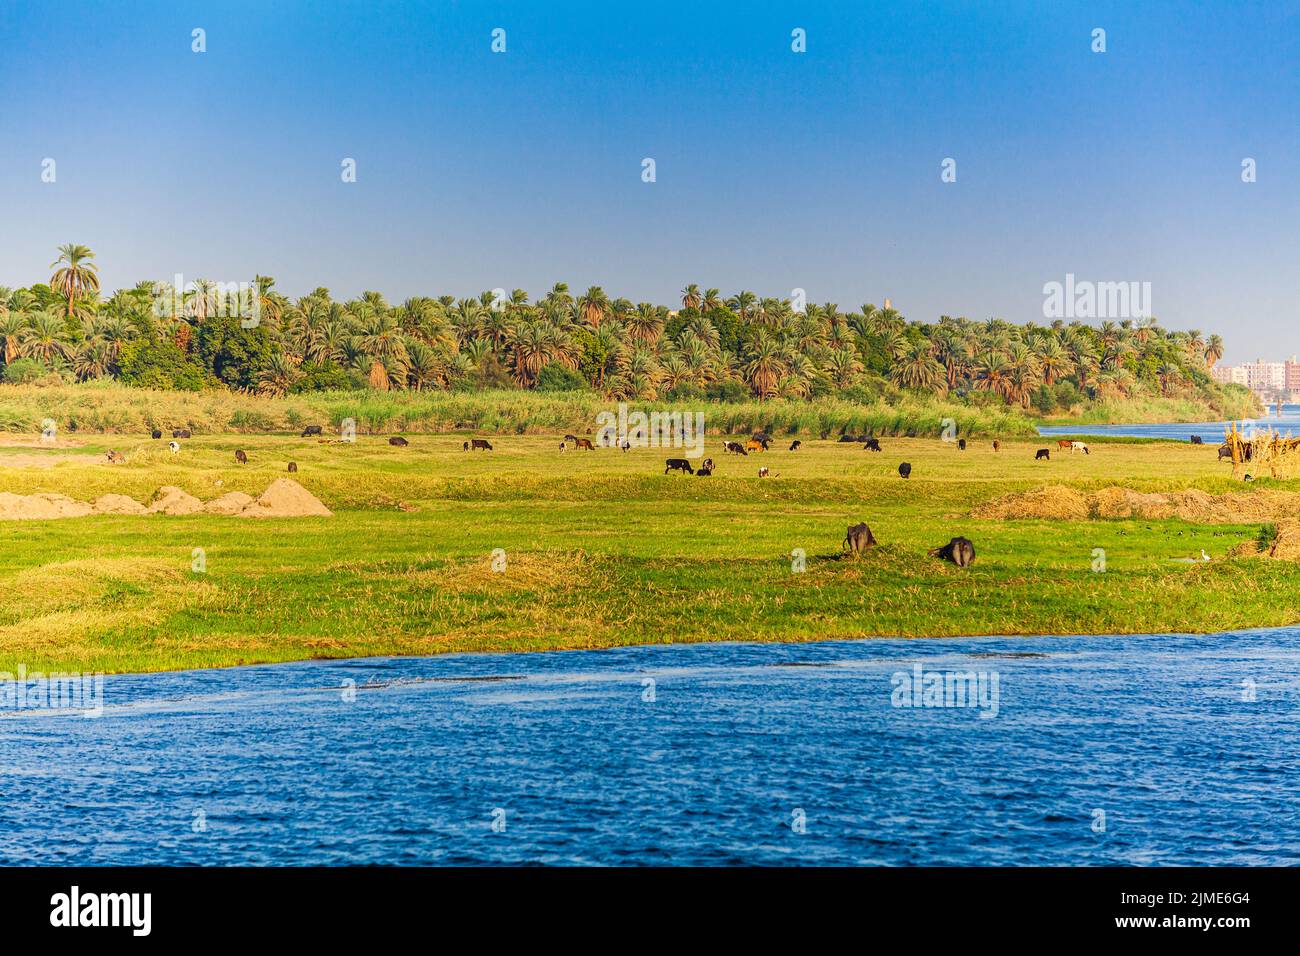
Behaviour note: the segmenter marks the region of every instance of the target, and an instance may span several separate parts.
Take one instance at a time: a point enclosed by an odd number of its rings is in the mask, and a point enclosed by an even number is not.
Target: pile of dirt
[[[60,494],[43,493],[30,495],[18,495],[3,491],[0,495],[0,520],[42,520],[84,516],[93,513],[92,506]]]
[[[289,478],[280,478],[273,482],[259,497],[240,512],[240,517],[276,517],[331,516],[332,512],[319,500],[298,483]]]
[[[157,492],[154,500],[146,509],[146,513],[162,513],[170,515],[190,515],[203,510],[203,503],[197,498],[190,495],[176,486],[162,486]]]
[[[105,494],[95,501],[93,507],[95,514],[138,515],[146,513],[145,507],[130,497],[118,494]]]
[[[1006,520],[1042,518],[1052,520],[1085,519],[1090,516],[1089,502],[1085,496],[1074,490],[1063,486],[1048,486],[1027,492],[1004,496],[977,507],[972,513],[974,517]]]
[[[1300,522],[1292,521],[1277,525],[1277,535],[1267,553],[1268,557],[1276,559],[1294,561],[1300,560]]]
[[[255,500],[251,496],[242,492],[232,491],[218,497],[207,502],[203,507],[204,513],[231,516],[239,514]]]
[[[1145,493],[1117,486],[1107,487],[1087,495],[1061,486],[1048,486],[1028,492],[1007,495],[977,507],[972,512],[972,517],[1007,520],[1022,519],[1054,520],[1092,518],[1144,518],[1149,519],[1178,518],[1197,523],[1215,523],[1244,524],[1300,518],[1300,494],[1281,491],[1267,491],[1213,495],[1197,489],[1165,493]]]

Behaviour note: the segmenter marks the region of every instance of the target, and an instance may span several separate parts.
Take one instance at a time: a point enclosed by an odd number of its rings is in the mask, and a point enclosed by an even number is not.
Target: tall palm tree
[[[681,297],[682,309],[699,309],[702,301],[702,298],[698,284],[693,283],[688,285],[682,290]]]
[[[1222,338],[1217,334],[1211,334],[1206,342],[1204,354],[1204,358],[1207,369],[1211,368],[1221,359],[1224,352],[1224,343]]]
[[[50,266],[58,269],[52,276],[49,283],[51,288],[65,297],[67,301],[67,315],[70,319],[74,313],[74,301],[80,296],[98,291],[100,286],[97,267],[93,261],[95,255],[87,246],[76,244],[66,244],[59,247],[59,258]]]

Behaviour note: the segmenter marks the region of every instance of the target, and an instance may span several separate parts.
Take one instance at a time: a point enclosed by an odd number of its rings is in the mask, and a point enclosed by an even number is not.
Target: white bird
[[[1201,552],[1201,561],[1209,561],[1210,559],[1209,555],[1205,551],[1202,547]]]

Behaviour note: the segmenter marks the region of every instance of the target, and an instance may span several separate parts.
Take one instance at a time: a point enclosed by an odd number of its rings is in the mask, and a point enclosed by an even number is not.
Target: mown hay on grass
[[[1267,553],[1268,557],[1275,559],[1293,561],[1300,561],[1300,522],[1294,521],[1280,523],[1277,527],[1277,534]]]
[[[1052,520],[1085,519],[1090,516],[1089,500],[1081,493],[1063,486],[1047,486],[1032,491],[1004,496],[977,507],[973,512],[974,517],[1006,520],[1025,519],[1043,519]]]
[[[1293,492],[1269,491],[1212,495],[1197,489],[1165,493],[1144,493],[1115,485],[1085,494],[1060,486],[1048,486],[1027,492],[1007,495],[977,507],[972,512],[973,517],[1003,520],[1030,519],[1056,520],[1093,518],[1098,519],[1134,518],[1154,519],[1177,518],[1195,523],[1249,524],[1264,521],[1285,520],[1300,516],[1300,495]]]

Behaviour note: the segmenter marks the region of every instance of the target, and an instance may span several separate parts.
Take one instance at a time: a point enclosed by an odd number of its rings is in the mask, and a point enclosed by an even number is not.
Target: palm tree
[[[891,379],[900,387],[921,390],[942,390],[946,380],[944,367],[934,356],[931,346],[926,341],[911,346],[890,370]]]
[[[758,398],[767,398],[773,394],[781,377],[787,370],[781,358],[780,348],[776,342],[765,334],[760,333],[750,351],[743,369],[743,375]]]
[[[29,325],[20,335],[19,354],[23,357],[36,358],[48,366],[54,364],[68,354],[68,345],[63,341],[64,327],[62,319],[51,311],[41,311],[31,316]]]
[[[58,269],[52,276],[49,283],[51,288],[65,297],[67,301],[67,315],[70,319],[74,313],[74,301],[85,294],[97,292],[100,286],[96,265],[92,262],[94,254],[87,246],[76,244],[66,244],[59,247],[60,256],[50,267]]]
[[[1206,342],[1204,354],[1204,358],[1207,369],[1211,368],[1221,359],[1224,352],[1224,343],[1222,338],[1217,334],[1212,334]]]
[[[583,319],[594,328],[599,327],[606,316],[610,304],[606,293],[599,286],[591,286],[578,301],[578,310]]]
[[[681,297],[682,309],[699,309],[702,301],[702,297],[699,288],[697,284],[692,283],[688,285],[682,290]]]

